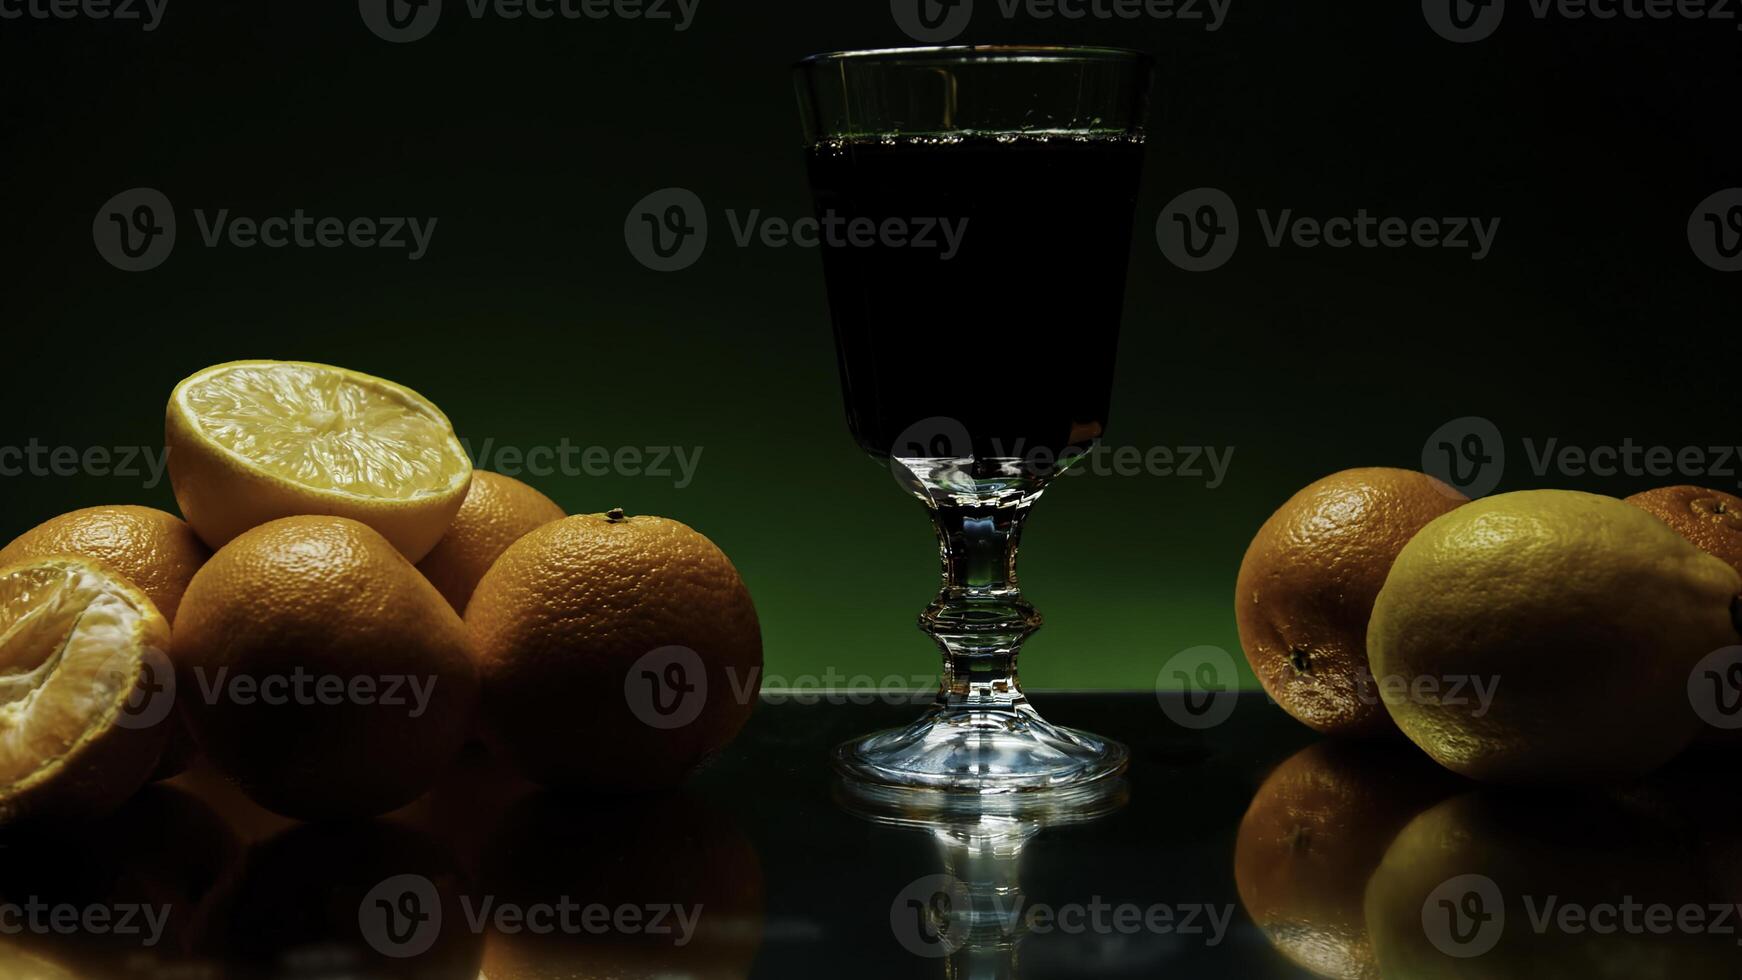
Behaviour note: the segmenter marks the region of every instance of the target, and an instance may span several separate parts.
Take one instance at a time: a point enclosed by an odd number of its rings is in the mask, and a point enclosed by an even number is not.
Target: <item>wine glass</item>
[[[891,786],[992,793],[1076,786],[1119,773],[1127,753],[1117,742],[1045,722],[1024,697],[1015,669],[1019,648],[1042,620],[1017,587],[1016,554],[1024,519],[1051,479],[1092,450],[1106,426],[1144,140],[1151,60],[1121,49],[1053,46],[960,46],[843,52],[805,58],[796,69],[819,236],[849,426],[858,443],[928,507],[939,540],[944,586],[919,620],[943,651],[942,687],[933,708],[911,725],[845,743],[836,751],[836,766],[848,777]]]

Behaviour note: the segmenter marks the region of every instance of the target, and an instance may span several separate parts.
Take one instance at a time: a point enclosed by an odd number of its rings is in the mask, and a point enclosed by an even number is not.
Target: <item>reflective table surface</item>
[[[1021,796],[973,804],[867,792],[832,779],[827,751],[841,739],[913,717],[914,703],[766,700],[740,739],[678,794],[618,801],[555,797],[510,777],[472,749],[430,795],[387,817],[359,824],[303,826],[261,811],[202,769],[146,792],[99,826],[0,841],[0,977],[308,978],[957,977],[1742,977],[1742,811],[1737,744],[1705,743],[1667,771],[1633,785],[1597,789],[1484,790],[1445,775],[1411,748],[1321,740],[1260,697],[1242,695],[1217,725],[1152,695],[1038,695],[1049,719],[1095,728],[1130,745],[1133,763],[1125,781],[1066,800]]]

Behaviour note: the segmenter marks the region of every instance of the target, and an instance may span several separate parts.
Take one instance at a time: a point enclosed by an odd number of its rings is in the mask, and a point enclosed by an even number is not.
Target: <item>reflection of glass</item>
[[[1050,47],[962,47],[841,53],[809,58],[798,67],[811,174],[849,426],[863,449],[890,464],[900,482],[930,507],[942,554],[944,588],[920,620],[944,651],[943,686],[936,706],[917,723],[842,746],[836,761],[849,774],[887,784],[990,792],[1063,787],[1121,771],[1126,753],[1117,743],[1046,723],[1027,703],[1016,680],[1016,652],[1041,621],[1016,584],[1015,557],[1024,517],[1051,477],[1093,445],[1105,428],[1141,157],[1150,64],[1143,54],[1109,49]]]
[[[837,784],[836,799],[845,810],[874,822],[929,831],[939,847],[943,872],[918,881],[901,895],[891,913],[893,930],[904,944],[924,934],[936,953],[948,956],[947,976],[969,980],[1016,977],[1017,953],[1024,937],[1022,916],[1011,913],[1024,907],[1020,871],[1023,848],[1045,828],[1088,823],[1123,808],[1129,796],[1124,779],[1113,779],[1048,794],[973,796],[893,790],[851,779]]]

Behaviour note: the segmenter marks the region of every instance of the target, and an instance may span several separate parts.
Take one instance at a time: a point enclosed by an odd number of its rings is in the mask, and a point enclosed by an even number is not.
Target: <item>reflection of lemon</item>
[[[1618,499],[1552,489],[1506,494],[1468,504],[1428,524],[1401,552],[1377,599],[1367,640],[1371,668],[1388,709],[1404,733],[1442,764],[1469,777],[1498,780],[1592,778],[1640,774],[1661,764],[1685,747],[1700,724],[1686,698],[1687,674],[1703,656],[1738,641],[1729,610],[1740,581],[1729,565],[1699,551],[1660,521]]]
[[[1249,916],[1281,953],[1316,975],[1341,980],[1370,980],[1379,976],[1365,926],[1362,897],[1369,877],[1396,832],[1419,812],[1464,784],[1399,742],[1328,740],[1317,742],[1284,761],[1265,780],[1242,819],[1236,842],[1234,876],[1241,900]]]
[[[215,549],[248,529],[287,515],[346,516],[372,526],[413,562],[425,556],[445,532],[466,495],[472,466],[446,417],[430,402],[404,386],[345,369],[301,362],[237,361],[210,367],[182,381],[171,396],[166,421],[169,472],[176,498],[191,527]]]
[[[1706,915],[1708,893],[1694,865],[1694,849],[1670,827],[1599,793],[1516,792],[1488,789],[1448,800],[1418,816],[1398,833],[1365,889],[1365,915],[1381,976],[1426,980],[1442,977],[1546,980],[1602,978],[1698,980],[1735,976],[1724,937],[1675,926],[1675,914],[1692,906]]]
[[[37,818],[45,822],[97,816],[132,796],[156,766],[172,727],[149,716],[151,685],[159,683],[152,658],[161,656],[170,643],[169,625],[146,596],[106,566],[70,556],[34,560],[0,570],[0,821]],[[130,707],[143,704],[146,711],[130,714]]]

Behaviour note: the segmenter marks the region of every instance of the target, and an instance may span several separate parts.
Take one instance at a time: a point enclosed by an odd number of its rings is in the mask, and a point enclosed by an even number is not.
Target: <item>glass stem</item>
[[[1024,701],[1017,677],[1016,660],[1021,645],[1042,623],[1040,615],[1022,598],[1015,569],[1020,536],[1033,495],[1019,500],[979,505],[950,501],[934,504],[930,512],[938,536],[943,580],[941,592],[920,617],[920,627],[938,643],[945,657],[939,703],[947,707],[1008,709]]]

